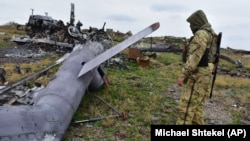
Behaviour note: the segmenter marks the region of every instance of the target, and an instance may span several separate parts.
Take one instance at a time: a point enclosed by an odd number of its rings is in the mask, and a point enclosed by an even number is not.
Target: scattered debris
[[[137,64],[141,67],[145,68],[149,66],[150,60],[151,59],[147,56],[141,56],[143,57],[138,57],[137,60]]]
[[[128,60],[131,60],[136,61],[137,58],[142,56],[142,51],[140,49],[134,48],[129,48],[128,51]]]
[[[154,23],[116,46],[109,48],[105,48],[102,41],[92,41],[84,43],[78,43],[66,59],[46,88],[40,87],[26,90],[25,92],[16,90],[14,98],[12,98],[7,102],[10,106],[1,106],[0,115],[6,115],[1,117],[0,124],[0,137],[5,136],[4,140],[9,140],[14,137],[16,140],[25,141],[28,139],[37,140],[37,139],[42,140],[52,137],[53,140],[61,140],[72,119],[73,116],[79,105],[86,90],[95,90],[101,87],[105,81],[103,77],[104,73],[101,69],[101,64],[126,48],[159,28],[159,23]],[[42,72],[47,70],[61,62],[62,61],[57,61],[45,69],[27,77],[11,86],[1,89],[1,95],[12,88],[24,83],[31,78],[33,78]],[[15,101],[19,100],[26,104],[25,106],[11,106]],[[126,114],[120,112],[108,105],[110,107],[120,115],[123,119],[126,118]],[[88,63],[89,66],[87,71],[83,69]],[[92,37],[99,37],[100,34],[96,34]],[[95,64],[89,64],[92,60]],[[96,40],[102,39],[104,38],[96,38]],[[26,99],[31,97],[31,101]],[[53,133],[48,136],[47,133]],[[99,56],[100,60],[97,60]],[[82,70],[87,72],[81,72]],[[37,135],[37,134],[39,134],[39,139]]]
[[[70,22],[65,25],[63,21],[61,20],[57,20],[47,15],[34,15],[32,9],[32,13],[29,18],[28,22],[25,27],[26,36],[16,36],[16,35],[11,38],[11,41],[17,43],[18,45],[27,44],[43,44],[52,46],[68,48],[70,49],[74,48],[75,44],[84,43],[91,40],[91,41],[95,41],[102,42],[102,43],[106,49],[107,49],[113,46],[113,42],[112,38],[108,35],[106,31],[104,31],[105,26],[105,22],[102,28],[103,29],[98,29],[94,30],[90,29],[86,32],[83,32],[81,29],[82,24],[79,20],[75,26],[74,4],[72,3],[71,2]]]
[[[98,121],[103,119],[110,118],[120,117],[120,115],[116,114],[118,115],[104,116],[96,117],[83,120],[79,120],[74,122],[75,123],[79,123],[92,122]]]

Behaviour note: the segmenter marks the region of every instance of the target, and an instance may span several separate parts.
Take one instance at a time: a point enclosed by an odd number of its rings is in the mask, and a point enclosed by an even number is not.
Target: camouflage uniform
[[[205,98],[209,93],[210,84],[211,76],[211,70],[208,64],[208,56],[209,48],[211,44],[212,40],[212,36],[211,32],[214,33],[203,11],[202,10],[198,10],[191,15],[187,20],[190,24],[190,27],[194,35],[191,37],[190,42],[188,46],[188,50],[187,59],[182,70],[181,77],[183,78],[183,82],[187,84],[182,86],[182,94],[180,98],[179,105],[179,114],[177,119],[176,124],[204,124],[203,113],[203,107]]]

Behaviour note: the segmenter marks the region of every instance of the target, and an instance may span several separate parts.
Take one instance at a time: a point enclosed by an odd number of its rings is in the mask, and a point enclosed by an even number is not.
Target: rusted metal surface
[[[129,48],[128,51],[128,59],[131,60],[136,60],[137,58],[142,56],[142,51],[136,48]]]
[[[147,56],[141,56],[143,57],[139,57],[138,56],[137,61],[138,66],[143,67],[145,68],[149,66],[150,62],[150,58]]]

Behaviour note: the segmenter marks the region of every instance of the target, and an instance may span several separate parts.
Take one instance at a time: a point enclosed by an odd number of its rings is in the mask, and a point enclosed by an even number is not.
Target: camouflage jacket
[[[195,33],[190,42],[188,48],[188,55],[187,60],[183,67],[182,72],[183,77],[187,78],[188,77],[192,75],[197,72],[198,66],[199,62],[200,64],[201,59],[203,56],[206,49],[206,48],[210,48],[210,45],[212,40],[212,36],[207,30],[203,29],[202,29],[200,30],[199,30]]]

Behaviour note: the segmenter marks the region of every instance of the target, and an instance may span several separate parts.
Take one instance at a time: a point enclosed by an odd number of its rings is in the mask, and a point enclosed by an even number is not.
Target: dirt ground
[[[250,124],[250,113],[249,111],[250,107],[250,103],[239,103],[237,99],[234,96],[230,95],[230,89],[228,90],[215,90],[212,97],[211,98],[207,97],[204,108],[205,119],[205,123],[208,125],[218,125],[237,124],[246,124],[246,125]],[[172,93],[171,97],[177,101],[179,100],[181,92],[180,93],[181,89],[177,84],[173,84],[171,88],[169,89],[173,92]],[[233,119],[237,117],[234,117],[233,113],[242,113],[239,115],[235,115],[240,118],[237,122],[241,122],[239,123],[234,123],[236,119]],[[226,95],[221,96],[215,95],[218,93],[226,93]]]

